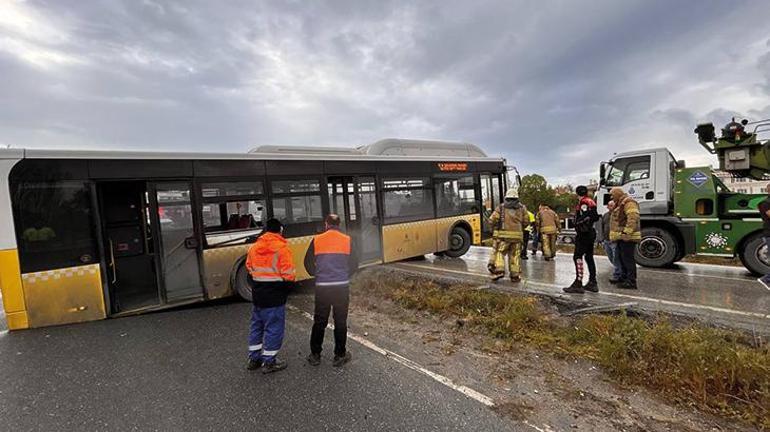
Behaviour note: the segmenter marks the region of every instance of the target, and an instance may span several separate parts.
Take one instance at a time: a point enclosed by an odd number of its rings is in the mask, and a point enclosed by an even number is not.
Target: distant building
[[[733,192],[749,194],[762,194],[766,193],[766,189],[769,183],[770,185],[770,180],[755,180],[747,178],[735,177],[728,173],[720,171],[714,171],[714,174]]]

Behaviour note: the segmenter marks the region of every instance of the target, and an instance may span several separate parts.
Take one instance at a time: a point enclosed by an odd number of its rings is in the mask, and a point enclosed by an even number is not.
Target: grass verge
[[[512,345],[523,343],[560,356],[588,359],[602,366],[609,374],[625,383],[644,386],[678,403],[695,406],[709,412],[746,421],[764,430],[770,430],[770,347],[766,344],[752,346],[739,335],[724,331],[694,325],[684,328],[676,328],[663,318],[651,322],[622,315],[591,315],[569,320],[556,314],[551,307],[536,297],[496,293],[460,284],[449,285],[421,278],[403,279],[374,274],[358,278],[354,288],[360,294],[375,295],[389,299],[405,308],[424,311],[454,319],[472,329],[481,330],[492,337],[508,342]]]

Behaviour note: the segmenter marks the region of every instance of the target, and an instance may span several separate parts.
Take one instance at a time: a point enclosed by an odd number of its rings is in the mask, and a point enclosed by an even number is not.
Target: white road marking
[[[632,295],[622,294],[604,291],[601,291],[597,294],[638,300],[687,308],[707,310],[710,311],[745,316],[763,319],[770,319],[770,314],[766,314],[742,311],[724,308],[679,302]],[[411,263],[400,262],[394,265],[412,267],[429,270],[436,272],[446,272],[476,276],[488,276],[482,273],[441,268]],[[524,280],[525,284],[529,284],[549,288],[559,288],[558,285],[532,281],[533,280]]]
[[[348,332],[348,338],[370,349],[399,363],[408,368],[423,374],[446,386],[463,394],[489,407],[495,406],[493,399],[468,387],[454,383],[451,379],[431,371],[423,367],[416,362],[402,356],[396,353],[380,347],[365,338],[354,333]],[[287,308],[299,312],[308,319],[313,320],[313,315],[305,311],[287,304]],[[329,323],[328,327],[333,329],[333,325]]]

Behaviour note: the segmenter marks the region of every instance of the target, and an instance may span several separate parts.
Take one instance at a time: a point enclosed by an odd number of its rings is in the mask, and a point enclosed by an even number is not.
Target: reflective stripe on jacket
[[[536,222],[538,227],[538,231],[542,234],[554,234],[559,231],[560,221],[559,217],[552,209],[548,208],[544,208],[543,210],[539,211],[536,218]]]
[[[276,233],[264,232],[249,249],[246,262],[246,267],[253,280],[257,282],[269,282],[294,281],[296,277],[296,273],[288,243],[284,237]]]
[[[352,249],[351,238],[334,227],[325,232],[315,236],[308,250],[308,256],[306,256],[306,268],[310,274],[314,274],[316,286],[336,286],[349,284],[350,277],[357,267]]]
[[[610,226],[609,241],[620,241],[641,242],[640,215],[639,204],[629,196],[625,196],[620,202],[613,211],[610,221]]]
[[[523,231],[529,224],[529,219],[526,208],[522,203],[518,208],[506,208],[501,204],[490,217],[490,224],[496,228],[493,232],[493,237],[497,239],[513,241],[523,241]]]

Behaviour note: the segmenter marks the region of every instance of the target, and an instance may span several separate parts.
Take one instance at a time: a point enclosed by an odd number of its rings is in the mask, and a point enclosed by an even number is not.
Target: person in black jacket
[[[573,255],[573,260],[575,264],[576,274],[576,278],[572,285],[563,289],[564,292],[571,293],[582,293],[585,291],[598,292],[598,284],[596,278],[596,268],[593,254],[596,237],[596,232],[594,228],[594,224],[599,218],[594,200],[588,196],[588,191],[587,187],[581,185],[576,188],[576,192],[579,198],[575,211],[575,228],[576,232],[575,247]],[[589,273],[589,278],[588,283],[584,286],[582,282],[584,271],[584,263],[588,267]]]

